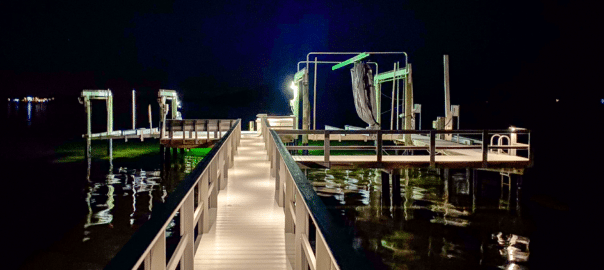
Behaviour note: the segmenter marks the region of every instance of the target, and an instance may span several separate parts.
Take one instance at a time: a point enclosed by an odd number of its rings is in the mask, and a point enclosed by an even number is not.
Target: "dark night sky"
[[[574,219],[597,216],[588,206],[601,203],[581,203],[587,199],[600,198],[602,194],[585,194],[602,190],[600,181],[590,167],[584,161],[602,162],[580,152],[603,153],[594,149],[600,145],[584,139],[599,139],[604,134],[602,76],[602,9],[577,1],[502,1],[498,0],[406,1],[290,1],[59,1],[32,1],[0,1],[0,98],[34,95],[63,97],[74,108],[63,114],[71,119],[53,127],[54,131],[77,125],[72,133],[78,136],[84,132],[84,110],[75,98],[83,89],[111,89],[116,97],[116,113],[129,113],[129,92],[134,88],[151,103],[159,88],[176,89],[183,97],[189,118],[239,117],[249,121],[258,113],[284,114],[290,112],[286,101],[292,96],[288,87],[299,62],[311,51],[407,51],[413,66],[415,103],[422,103],[424,130],[436,116],[444,115],[442,54],[450,54],[452,104],[461,104],[461,128],[504,128],[515,125],[531,129],[531,148],[535,154],[535,168],[543,171],[531,175],[523,188],[535,194],[545,191],[579,211]],[[347,124],[363,125],[355,112],[348,69],[332,71],[323,66],[318,79],[319,115],[317,127],[327,124],[340,126]],[[541,238],[541,249],[531,244],[531,254],[557,264],[559,259],[573,260],[567,250],[584,253],[585,246],[575,244],[579,230],[560,229],[554,226]],[[404,58],[371,56],[370,60],[379,60],[381,71],[392,69],[392,63]],[[557,224],[562,219],[555,215],[550,222]],[[129,127],[125,116],[125,124],[115,129]],[[45,130],[34,135],[43,137]]]
[[[288,86],[299,60],[304,60],[308,51],[407,51],[414,66],[415,101],[424,105],[426,125],[437,115],[442,115],[442,54],[449,54],[451,59],[452,104],[461,104],[468,121],[489,99],[493,107],[502,109],[511,104],[519,107],[553,103],[556,98],[581,104],[599,104],[603,95],[592,86],[599,70],[589,68],[601,57],[593,53],[599,45],[591,38],[598,30],[597,9],[572,1],[446,1],[298,1],[134,1],[130,3],[103,1],[24,1],[20,4],[1,4],[0,82],[4,96],[41,95],[76,95],[83,89],[112,89],[118,97],[134,88],[154,94],[160,88],[177,89],[189,101],[206,108],[229,106],[247,108],[252,116],[259,112],[287,113]],[[348,73],[324,71],[318,83],[321,115],[336,115],[338,110],[346,114],[354,113]],[[401,58],[378,58],[384,71]],[[334,120],[326,116],[325,123]]]

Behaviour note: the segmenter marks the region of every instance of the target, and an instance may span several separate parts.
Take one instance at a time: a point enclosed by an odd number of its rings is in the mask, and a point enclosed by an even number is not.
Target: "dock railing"
[[[239,120],[231,119],[185,119],[181,120],[167,120],[166,125],[166,130],[160,139],[175,140],[175,139],[188,140],[194,140],[196,144],[201,140],[200,135],[205,135],[203,140],[218,139],[232,127]]]
[[[330,154],[332,150],[365,150],[374,151],[376,158],[375,162],[381,162],[385,151],[392,150],[425,150],[429,152],[431,167],[436,165],[436,152],[450,150],[468,150],[473,149],[480,150],[482,154],[482,166],[487,167],[489,161],[488,152],[517,156],[517,150],[526,150],[525,156],[531,163],[530,144],[530,131],[523,129],[521,130],[409,130],[276,130],[277,135],[297,135],[308,134],[310,138],[323,140],[323,146],[302,145],[286,146],[286,150],[323,150],[325,163],[330,163]],[[404,134],[410,134],[421,135],[425,137],[425,144],[421,145],[385,145],[383,141],[390,140],[401,140]],[[330,145],[332,140],[341,140],[343,136],[354,137],[350,135],[362,135],[363,141],[374,140],[374,145],[356,145],[334,146]],[[437,134],[455,134],[457,139],[457,143],[441,145],[437,145],[437,140],[444,142],[452,142],[437,139]],[[460,140],[461,135],[479,136],[481,143],[476,144],[478,140],[465,138]],[[526,143],[518,142],[517,136],[526,134]],[[501,138],[508,138],[507,142]]]
[[[370,263],[362,251],[353,247],[352,235],[344,234],[346,230],[338,226],[319,197],[313,189],[313,187],[285,147],[278,133],[271,128],[267,120],[263,118],[262,132],[271,165],[271,176],[275,176],[275,199],[280,207],[284,207],[285,217],[285,233],[291,233],[295,235],[294,241],[295,249],[294,270],[368,269],[372,268]]]
[[[203,233],[207,233],[216,219],[217,197],[219,190],[225,188],[228,180],[228,168],[232,166],[234,155],[240,142],[241,132],[241,120],[239,119],[233,122],[222,138],[218,141],[207,155],[196,167],[193,171],[182,180],[173,193],[169,195],[166,202],[158,210],[154,209],[151,218],[138,229],[131,238],[104,269],[118,269],[173,270],[179,267],[179,269],[193,270],[194,264],[194,254],[197,249]],[[166,231],[169,225],[178,213],[180,221],[180,238],[172,254],[167,254],[166,239]]]

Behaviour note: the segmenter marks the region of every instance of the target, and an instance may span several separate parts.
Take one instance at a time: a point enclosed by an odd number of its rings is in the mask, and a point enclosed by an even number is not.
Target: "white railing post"
[[[283,167],[285,184],[284,186],[285,192],[284,196],[285,204],[284,202],[285,222],[285,233],[294,233],[295,223],[294,217],[295,213],[294,204],[294,191],[295,185],[293,179],[289,173],[285,173],[287,169]]]
[[[231,157],[230,164],[230,168],[233,168],[234,164],[234,159],[236,152],[236,141],[235,137],[231,137],[229,142],[230,144],[231,155],[229,156]],[[237,132],[235,131],[232,136],[236,136],[237,134]]]
[[[210,165],[210,172],[208,180],[211,184],[210,185],[212,188],[209,192],[210,195],[209,208],[215,208],[217,207],[217,203],[218,185],[219,187],[218,178],[218,161],[219,161],[217,157],[215,157],[212,161]]]
[[[319,230],[316,230],[316,269],[319,270],[330,270],[332,265],[332,262],[331,257],[329,253],[329,249],[326,244]]]
[[[277,196],[276,197],[277,203],[279,207],[283,207],[283,183],[282,183],[284,179],[282,178],[280,173],[281,161],[277,148],[275,147],[274,155],[275,165],[274,171]],[[285,164],[282,165],[285,166]]]
[[[219,189],[222,190],[225,188],[226,188],[226,182],[224,168],[225,167],[224,162],[225,161],[224,156],[225,152],[221,149],[218,153],[217,160],[217,164],[219,173],[218,186]]]
[[[201,178],[199,184],[199,197],[200,197],[203,209],[202,210],[202,216],[200,219],[200,228],[201,232],[205,233],[209,232],[210,228],[209,214],[208,210],[209,210],[210,199],[209,196],[211,191],[209,189],[209,181],[208,179],[210,174],[208,169],[201,175]],[[211,169],[211,166],[208,168]]]
[[[225,189],[228,184],[228,175],[229,161],[230,159],[228,155],[229,153],[228,144],[224,145],[222,149],[221,148],[223,161],[222,176],[221,186],[220,188],[221,190]]]
[[[149,268],[147,268],[147,263],[145,263],[145,269],[156,270],[166,270],[166,242],[165,229],[159,235],[157,240],[153,246],[149,255]]]
[[[194,244],[195,241],[194,236],[194,231],[195,227],[194,220],[194,191],[192,190],[187,196],[181,208],[181,221],[183,225],[184,229],[181,233],[183,238],[185,238],[180,241],[186,241],[186,245],[184,249],[183,258],[183,262],[181,265],[183,270],[194,270],[194,253],[195,255]]]
[[[309,229],[308,226],[308,215],[306,207],[302,197],[300,193],[296,191],[297,196],[296,201],[296,210],[295,233],[295,266],[294,270],[304,270],[308,269],[308,262],[305,254],[303,248],[304,243],[303,239],[307,237]]]

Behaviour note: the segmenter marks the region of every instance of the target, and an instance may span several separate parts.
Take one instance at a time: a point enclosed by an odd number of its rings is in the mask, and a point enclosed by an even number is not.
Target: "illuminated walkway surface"
[[[229,182],[225,190],[220,191],[218,198],[218,208],[216,224],[212,227],[210,232],[202,236],[199,248],[195,256],[195,269],[260,269],[264,270],[275,269],[288,269],[286,258],[284,224],[284,211],[276,203],[274,199],[275,187],[274,179],[270,177],[270,166],[262,138],[255,134],[244,134],[241,139],[241,144],[238,149],[233,168],[229,169]]]

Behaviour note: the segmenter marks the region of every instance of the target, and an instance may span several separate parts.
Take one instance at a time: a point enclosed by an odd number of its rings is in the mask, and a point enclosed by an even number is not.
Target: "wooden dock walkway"
[[[228,171],[229,183],[226,189],[220,191],[218,198],[218,208],[217,219],[210,232],[203,235],[194,259],[195,269],[289,269],[286,255],[284,210],[277,205],[274,198],[275,188],[274,180],[270,176],[270,163],[267,156],[263,139],[256,133],[243,133],[241,140],[241,144],[234,159],[234,166]]]

